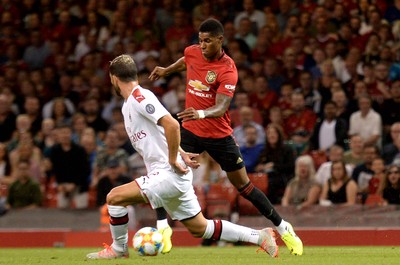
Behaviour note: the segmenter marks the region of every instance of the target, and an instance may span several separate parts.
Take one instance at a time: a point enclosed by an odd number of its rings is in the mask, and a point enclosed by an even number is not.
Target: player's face
[[[118,85],[117,82],[117,78],[114,76],[110,74],[110,78],[112,86],[113,87],[115,91],[118,96],[122,96],[121,94],[121,90]]]
[[[223,36],[218,36],[216,37],[207,32],[199,32],[199,44],[201,48],[203,56],[208,60],[212,60],[218,58],[220,55],[222,51],[221,50],[223,38]]]

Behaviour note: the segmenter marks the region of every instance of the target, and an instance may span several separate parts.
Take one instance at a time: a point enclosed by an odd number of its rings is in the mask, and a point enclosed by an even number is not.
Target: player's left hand
[[[182,123],[183,122],[191,120],[196,120],[200,118],[197,110],[196,110],[192,107],[190,107],[181,112],[177,113],[177,115],[178,119],[182,119]]]
[[[197,154],[185,152],[186,153],[181,153],[181,157],[182,157],[186,165],[194,169],[198,168],[200,165],[200,163],[196,160],[194,159],[196,158],[200,155],[198,154]]]

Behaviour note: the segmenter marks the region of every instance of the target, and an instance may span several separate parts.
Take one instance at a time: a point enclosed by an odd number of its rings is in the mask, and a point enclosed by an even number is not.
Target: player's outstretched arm
[[[186,70],[186,65],[184,59],[184,57],[182,57],[179,59],[174,63],[169,66],[164,68],[165,67],[156,66],[152,72],[149,77],[150,80],[154,81],[171,74],[175,72],[180,72]]]

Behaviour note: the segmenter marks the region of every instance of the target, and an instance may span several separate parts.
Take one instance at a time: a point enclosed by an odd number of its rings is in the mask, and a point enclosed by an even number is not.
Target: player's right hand
[[[166,68],[158,66],[156,66],[149,76],[149,80],[154,81],[160,79],[160,78],[165,76],[166,74]]]

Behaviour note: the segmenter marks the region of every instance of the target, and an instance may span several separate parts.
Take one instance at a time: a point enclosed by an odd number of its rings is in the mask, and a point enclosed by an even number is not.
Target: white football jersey
[[[137,85],[133,90],[132,93],[124,103],[122,107],[122,112],[124,119],[125,128],[132,144],[136,151],[142,156],[148,172],[151,172],[155,169],[170,169],[168,154],[168,148],[163,126],[157,125],[158,120],[169,113],[152,92]]]

